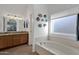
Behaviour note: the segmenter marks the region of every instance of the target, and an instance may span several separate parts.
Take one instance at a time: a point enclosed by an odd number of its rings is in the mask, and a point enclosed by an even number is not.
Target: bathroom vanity
[[[0,49],[7,48],[19,45],[24,44],[28,44],[28,32],[7,32],[3,33],[0,33]]]

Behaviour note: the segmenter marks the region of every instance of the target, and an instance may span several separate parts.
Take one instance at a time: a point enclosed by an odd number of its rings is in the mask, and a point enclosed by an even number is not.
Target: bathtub
[[[78,44],[76,43],[72,44],[72,42],[67,41],[69,42],[65,41],[61,40],[63,41],[54,41],[56,40],[52,41],[48,40],[50,41],[37,42],[35,45],[35,49],[38,54],[43,55],[79,55],[79,42]],[[66,44],[66,42],[67,42],[67,43]]]

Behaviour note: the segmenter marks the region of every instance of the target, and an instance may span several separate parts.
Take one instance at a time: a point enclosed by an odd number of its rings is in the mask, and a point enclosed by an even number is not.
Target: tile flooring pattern
[[[22,45],[11,48],[3,50],[0,51],[0,55],[38,55],[38,53],[34,52],[33,54],[32,50],[32,46],[29,46],[25,44],[26,45]]]

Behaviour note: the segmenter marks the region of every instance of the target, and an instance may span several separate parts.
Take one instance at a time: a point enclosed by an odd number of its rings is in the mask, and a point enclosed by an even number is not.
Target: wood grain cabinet
[[[20,36],[18,35],[13,35],[13,43],[14,41],[13,45],[16,45],[21,44],[20,41]]]
[[[0,49],[4,48],[4,43],[2,35],[0,38]]]
[[[28,35],[23,35],[25,34],[21,35],[20,36],[20,41],[21,45],[23,43],[28,43],[28,39],[27,41],[28,37]],[[26,40],[26,38],[27,38],[27,39]]]
[[[20,34],[7,35],[0,36],[0,49],[5,48],[6,48],[18,45],[22,44],[26,44],[24,43],[28,44],[28,33],[18,33]]]

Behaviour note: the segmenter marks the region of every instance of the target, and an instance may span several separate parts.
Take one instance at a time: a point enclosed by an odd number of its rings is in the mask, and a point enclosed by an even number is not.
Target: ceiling
[[[46,7],[47,7],[50,14],[54,14],[62,11],[76,7],[79,7],[79,4],[47,4]]]
[[[7,12],[11,12],[19,14],[22,14],[23,16],[27,14],[25,13],[29,12],[26,10],[30,10],[28,11],[33,12],[33,8],[32,10],[33,5],[38,5],[36,4],[6,4],[8,5],[5,4],[1,5],[0,6],[0,10],[2,14],[4,11],[4,14],[7,10]],[[41,5],[45,5],[46,7],[46,9],[48,9],[49,14],[54,14],[62,11],[76,7],[79,7],[79,4],[39,4]]]
[[[40,6],[45,6],[46,8],[44,9],[47,9],[49,13],[50,14],[54,14],[65,10],[77,7],[79,7],[79,4],[38,4],[40,5],[36,4],[26,4],[27,6],[31,5],[30,8],[33,8],[31,6],[35,5]]]

